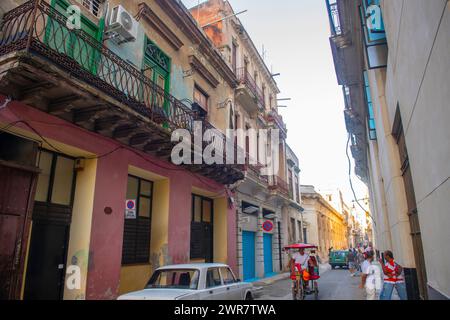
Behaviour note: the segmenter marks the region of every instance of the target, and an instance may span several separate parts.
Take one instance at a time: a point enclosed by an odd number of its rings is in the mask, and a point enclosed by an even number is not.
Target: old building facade
[[[235,104],[230,117],[233,122],[232,127],[238,129],[270,130],[275,128],[280,132],[278,141],[268,140],[266,146],[260,144],[261,136],[247,138],[244,144],[246,151],[254,161],[247,164],[248,171],[245,181],[236,187],[236,197],[238,212],[237,236],[239,273],[242,279],[249,280],[269,276],[285,268],[287,256],[281,250],[283,245],[287,243],[289,209],[293,199],[290,195],[287,181],[288,167],[286,156],[287,147],[286,142],[287,130],[282,118],[277,111],[277,96],[280,91],[272,75],[247,32],[228,1],[218,0],[210,0],[190,9],[191,13],[220,52],[237,77],[238,83],[234,96]],[[260,169],[273,161],[277,161],[274,172],[262,173]]]
[[[32,299],[111,299],[122,293],[143,288],[153,270],[162,265],[195,261],[226,262],[237,271],[236,212],[228,186],[244,178],[245,168],[239,165],[193,165],[175,166],[170,160],[172,147],[171,133],[178,128],[193,134],[195,120],[202,125],[201,134],[214,127],[222,131],[227,127],[227,101],[233,98],[238,81],[235,75],[193,20],[186,8],[177,1],[98,1],[55,0],[26,2],[18,8],[12,0],[10,11],[4,15],[0,45],[2,109],[0,113],[1,132],[1,217],[0,232],[2,239],[2,297]],[[114,7],[130,17],[132,30],[112,29]],[[81,10],[81,29],[71,29],[67,19],[70,4],[78,5]],[[75,290],[68,289],[64,282],[75,267],[81,274],[81,286]],[[215,134],[214,140],[225,144],[225,135]]]
[[[315,190],[314,186],[302,185],[301,189],[302,205],[304,209],[303,217],[306,228],[306,234],[309,242],[318,245],[319,249],[319,255],[322,262],[328,261],[328,254],[330,249],[339,250],[347,250],[349,246],[347,235],[347,226],[344,214],[332,205],[332,201],[328,200]]]
[[[289,191],[288,172],[298,182],[298,161],[290,164],[294,171],[289,171],[286,156],[286,127],[276,108],[279,90],[265,64],[238,20],[228,21],[227,38],[220,42],[214,41],[208,28],[203,28],[179,0],[138,1],[106,1],[52,0],[12,1],[1,2],[2,26],[0,40],[0,163],[2,196],[0,202],[1,298],[27,299],[114,299],[120,294],[144,288],[153,270],[162,265],[193,262],[219,262],[229,264],[242,279],[253,265],[254,278],[269,276],[284,268],[281,246],[288,241],[287,215],[300,208],[300,197],[294,186]],[[234,156],[245,154],[245,163],[226,163],[227,129],[279,129],[280,134],[261,149],[248,138],[241,144],[237,140],[231,152]],[[172,163],[172,151],[181,142],[190,162],[179,165]],[[253,233],[253,261],[244,262],[245,233]],[[211,165],[194,161],[209,148],[218,163]],[[82,285],[74,290],[65,283],[73,273],[79,273]],[[81,15],[73,20],[72,4],[79,8]],[[200,140],[200,148],[185,144],[190,137],[191,143]],[[232,60],[224,48],[236,48]],[[248,207],[256,207],[258,212],[248,212]]]
[[[450,156],[448,141],[450,134],[446,120],[450,118],[449,91],[444,84],[449,82],[450,62],[448,58],[450,33],[450,13],[448,1],[360,1],[338,0],[327,2],[330,16],[331,34],[330,40],[339,84],[343,86],[344,97],[346,105],[345,115],[351,150],[356,163],[355,172],[369,187],[371,211],[375,224],[372,231],[379,250],[393,250],[398,263],[404,266],[409,299],[437,299],[450,297],[449,250],[439,250],[440,244],[448,242],[449,172],[448,160]]]

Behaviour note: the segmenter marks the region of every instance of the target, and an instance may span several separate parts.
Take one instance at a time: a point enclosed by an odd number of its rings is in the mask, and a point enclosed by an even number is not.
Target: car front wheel
[[[247,293],[245,297],[245,301],[249,301],[253,300],[253,297],[251,293]]]

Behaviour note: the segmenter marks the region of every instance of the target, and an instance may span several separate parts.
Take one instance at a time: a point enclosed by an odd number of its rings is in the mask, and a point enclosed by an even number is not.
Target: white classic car
[[[118,300],[253,300],[254,296],[253,287],[251,283],[242,282],[236,278],[229,266],[222,264],[187,264],[167,266],[157,269],[153,274],[145,289],[141,291],[126,294],[119,297]]]

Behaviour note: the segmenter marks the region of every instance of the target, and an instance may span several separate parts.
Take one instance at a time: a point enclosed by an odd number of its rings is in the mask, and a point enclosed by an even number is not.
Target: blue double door
[[[251,280],[256,278],[255,265],[255,240],[256,236],[255,232],[243,231],[242,235],[243,247],[243,273],[244,281]]]
[[[264,270],[265,276],[269,276],[274,273],[273,272],[273,261],[272,242],[273,236],[274,235],[265,233],[263,237],[263,241],[264,259]]]

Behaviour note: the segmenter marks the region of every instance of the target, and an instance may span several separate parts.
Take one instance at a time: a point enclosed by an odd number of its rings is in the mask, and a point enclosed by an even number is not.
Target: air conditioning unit
[[[130,13],[126,11],[122,5],[118,5],[111,10],[109,17],[109,22],[106,31],[107,35],[121,43],[126,42],[131,42],[136,40],[138,31],[138,23]]]

